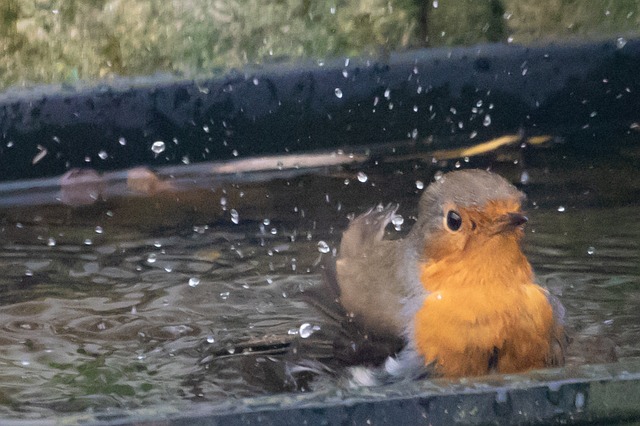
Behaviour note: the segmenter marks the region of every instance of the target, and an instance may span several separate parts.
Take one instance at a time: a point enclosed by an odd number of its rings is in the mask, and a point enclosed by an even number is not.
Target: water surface
[[[320,359],[322,342],[313,343],[327,320],[303,301],[302,293],[321,284],[320,263],[337,246],[349,214],[361,212],[378,203],[399,202],[404,222],[397,230],[389,226],[389,238],[401,237],[412,225],[419,196],[435,174],[457,168],[490,167],[520,186],[528,195],[527,208],[530,220],[527,226],[525,248],[540,281],[563,300],[575,342],[568,361],[574,365],[640,356],[640,179],[637,156],[618,153],[592,160],[592,156],[557,149],[534,152],[508,152],[476,159],[434,163],[418,154],[401,159],[383,158],[357,166],[323,168],[286,174],[278,171],[261,175],[213,176],[204,174],[168,192],[142,195],[123,194],[89,206],[68,207],[42,195],[42,203],[28,197],[29,189],[17,189],[27,195],[24,203],[2,208],[0,217],[0,417],[31,419],[92,410],[98,412],[244,397],[308,389],[279,374],[289,343],[306,335],[304,359]],[[315,378],[327,386],[337,386],[334,376]]]

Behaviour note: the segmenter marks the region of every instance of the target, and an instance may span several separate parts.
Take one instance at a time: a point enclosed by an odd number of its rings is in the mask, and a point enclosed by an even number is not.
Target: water
[[[437,173],[455,168],[456,160],[436,165],[415,153],[350,167],[337,167],[226,177],[202,175],[175,185],[171,189],[144,197],[119,195],[97,204],[73,208],[37,200],[52,200],[45,188],[0,212],[0,417],[31,419],[70,413],[142,408],[305,390],[310,384],[280,375],[291,343],[304,337],[306,351],[300,359],[323,359],[327,321],[300,297],[321,282],[318,264],[337,247],[349,213],[361,212],[378,203],[399,202],[403,223],[387,228],[390,238],[402,237],[415,221],[417,198]],[[619,360],[640,356],[640,191],[637,154],[616,153],[598,158],[560,150],[507,151],[472,159],[461,167],[491,167],[516,183],[526,171],[529,219],[525,248],[541,282],[559,296],[567,308],[567,321],[576,339],[568,361],[573,364],[607,361],[614,351]],[[335,386],[335,379],[328,375],[316,381]]]

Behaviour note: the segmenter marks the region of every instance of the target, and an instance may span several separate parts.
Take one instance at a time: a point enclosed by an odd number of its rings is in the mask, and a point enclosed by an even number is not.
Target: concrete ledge
[[[372,60],[340,59],[324,64],[308,63],[243,70],[218,78],[185,81],[163,77],[115,81],[108,84],[80,87],[44,87],[28,90],[11,90],[0,95],[0,181],[60,175],[72,168],[85,167],[103,171],[143,165],[167,165],[353,147],[415,139],[418,146],[427,141],[431,148],[465,145],[500,134],[522,131],[533,134],[551,131],[567,141],[596,146],[612,128],[629,128],[638,118],[640,107],[640,39],[624,43],[612,42],[523,47],[499,44],[463,48],[420,50]]]

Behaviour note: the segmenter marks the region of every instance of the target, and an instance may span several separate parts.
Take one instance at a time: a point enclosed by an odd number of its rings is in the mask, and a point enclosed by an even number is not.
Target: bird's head
[[[446,258],[463,256],[467,257],[480,254],[497,259],[502,255],[506,261],[512,255],[522,256],[519,244],[527,218],[521,210],[525,195],[500,176],[481,170],[465,170],[448,173],[430,185],[421,198],[417,223],[412,230],[410,238],[418,245],[417,249],[431,262]]]

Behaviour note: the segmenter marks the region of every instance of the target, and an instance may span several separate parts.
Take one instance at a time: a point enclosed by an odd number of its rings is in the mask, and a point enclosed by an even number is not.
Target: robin
[[[430,376],[451,378],[499,373],[514,373],[536,368],[563,365],[567,340],[563,325],[564,309],[558,300],[536,282],[532,269],[520,246],[527,218],[521,210],[525,195],[500,176],[481,170],[464,170],[445,174],[429,186],[420,198],[418,219],[405,239],[384,240],[385,227],[395,216],[397,205],[370,210],[354,219],[344,232],[334,270],[329,272],[329,280],[334,282],[340,304],[355,324],[369,336],[404,340],[404,349],[384,363],[384,375],[394,378],[426,373]],[[369,377],[360,380],[364,385],[370,381]]]

